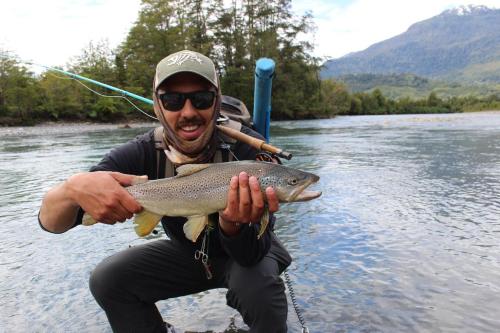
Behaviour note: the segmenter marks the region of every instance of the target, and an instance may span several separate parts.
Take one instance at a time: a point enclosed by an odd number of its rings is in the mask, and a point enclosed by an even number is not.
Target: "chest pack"
[[[241,131],[242,125],[252,128],[251,117],[249,111],[243,102],[231,96],[222,95],[221,104],[220,116],[217,120],[217,124],[233,129],[237,131]],[[160,126],[154,129],[154,139],[155,145],[157,166],[156,170],[157,178],[162,178],[173,177],[175,174],[175,166],[166,156],[164,150],[167,148],[163,139],[163,127]],[[234,160],[234,156],[232,153],[233,148],[237,141],[223,133],[219,132],[218,139],[218,146],[213,159],[213,163],[229,162]]]

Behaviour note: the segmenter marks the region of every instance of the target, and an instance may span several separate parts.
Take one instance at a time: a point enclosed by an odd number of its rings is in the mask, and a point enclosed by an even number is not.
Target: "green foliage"
[[[435,93],[431,93],[427,98],[421,99],[414,99],[407,97],[396,100],[385,98],[379,90],[375,90],[370,93],[356,93],[351,96],[351,102],[349,112],[345,114],[353,115],[400,114],[414,114],[437,113],[450,113],[471,111],[494,110],[500,110],[500,93],[491,95],[484,98],[473,96],[459,97],[455,97],[444,99],[439,98]]]
[[[354,103],[358,103],[359,110],[353,111],[354,114],[358,114],[361,113],[361,102],[358,98],[355,102],[355,97],[351,97],[347,90],[345,84],[332,80],[323,80],[321,83],[321,94],[322,102],[330,109],[324,110],[328,114],[335,114],[342,115],[351,113],[352,105]]]
[[[338,79],[346,84],[352,92],[359,92],[366,91],[378,87],[383,86],[408,87],[418,89],[429,87],[429,81],[428,79],[411,74],[406,73],[400,74],[383,74],[364,73],[360,74],[354,74],[344,75],[338,78]]]
[[[35,119],[40,113],[40,91],[36,81],[26,67],[22,65],[18,59],[7,52],[0,50],[0,123],[17,124],[30,124],[34,123]]]
[[[461,84],[445,85],[410,74],[385,75],[361,74],[347,76],[339,80],[320,80],[318,60],[311,55],[312,45],[302,37],[313,30],[312,17],[309,13],[299,17],[292,13],[290,0],[234,0],[230,2],[219,0],[143,0],[138,17],[122,44],[113,51],[106,41],[89,43],[68,67],[69,71],[106,83],[143,96],[151,96],[152,82],[156,64],[168,54],[185,49],[199,51],[213,59],[220,73],[222,93],[240,98],[251,108],[253,101],[255,61],[263,56],[273,59],[276,64],[276,75],[273,82],[272,107],[272,119],[326,118],[340,115],[452,112],[500,108],[499,86],[490,88],[483,95],[455,97],[449,90],[468,92]],[[16,57],[0,50],[0,124],[26,124],[44,120],[77,120],[112,121],[142,116],[122,99],[101,97],[96,94],[112,95],[116,94],[102,88],[68,78],[56,73],[46,72],[36,78]],[[405,92],[406,98],[392,94]],[[480,70],[487,71],[490,65],[486,64]]]
[[[184,49],[192,49],[210,55],[212,48],[212,41],[207,32],[207,26],[213,15],[215,7],[204,5],[205,1],[197,0],[143,0],[141,6],[138,19],[130,31],[117,53],[122,60],[127,73],[128,86],[141,87],[147,97],[152,95],[152,81],[156,64],[168,54]]]
[[[385,97],[393,99],[398,99],[407,96],[416,99],[426,98],[429,94],[433,92],[441,98],[462,97],[472,95],[480,97],[486,97],[500,91],[500,84],[488,84],[480,83],[470,84],[445,81],[432,80],[411,74],[353,74],[340,77],[339,81],[345,83],[350,92],[371,92],[376,89],[380,90]]]
[[[78,119],[82,114],[84,110],[84,105],[80,102],[81,96],[80,98],[81,93],[78,89],[77,84],[74,80],[52,72],[46,72],[40,77],[39,84],[42,92],[43,104],[43,110],[47,118],[55,120],[62,119]]]
[[[102,82],[115,86],[119,84],[119,80],[124,80],[123,64],[120,57],[115,56],[114,52],[109,47],[107,41],[102,41],[95,44],[90,42],[87,47],[82,50],[82,54],[78,56],[70,67],[71,72]],[[90,118],[95,120],[106,121],[114,120],[122,117],[127,113],[128,109],[124,103],[116,99],[108,98],[103,98],[82,85],[78,85],[76,94],[78,101],[82,108],[86,113],[84,118]],[[103,88],[92,86],[91,89],[102,94],[108,95],[113,94]],[[117,68],[118,63],[122,68]]]

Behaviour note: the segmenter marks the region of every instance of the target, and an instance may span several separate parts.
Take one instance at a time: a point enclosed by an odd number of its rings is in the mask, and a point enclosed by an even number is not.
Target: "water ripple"
[[[500,326],[497,313],[500,306],[500,201],[500,116],[497,112],[475,114],[341,117],[331,120],[276,123],[271,130],[272,143],[294,154],[294,158],[285,164],[318,174],[322,178],[313,188],[324,193],[319,199],[305,203],[283,204],[277,216],[276,232],[295,260],[288,271],[310,332],[497,332]],[[52,235],[42,231],[37,222],[38,207],[43,195],[48,189],[75,172],[88,169],[109,149],[153,126],[123,130],[111,125],[95,126],[76,125],[35,128],[0,128],[0,206],[0,295],[2,302],[0,321],[4,331],[50,331],[111,332],[105,316],[91,296],[87,285],[90,272],[103,258],[132,244],[138,244],[164,236],[163,232],[145,239],[137,239],[130,222],[114,226],[79,227],[61,235]],[[158,303],[161,313],[177,326],[198,331],[223,331],[235,317],[237,327],[245,327],[239,315],[225,304],[225,290],[212,291]],[[289,317],[289,332],[300,332],[300,326],[290,306]]]

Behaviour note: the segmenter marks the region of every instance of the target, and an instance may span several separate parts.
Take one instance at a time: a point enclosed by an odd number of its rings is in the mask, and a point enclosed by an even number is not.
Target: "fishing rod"
[[[40,66],[49,70],[57,72],[66,75],[75,79],[85,81],[102,87],[119,93],[126,96],[139,100],[149,105],[153,105],[153,100],[144,97],[127,91],[107,84],[73,73],[56,68],[30,62],[25,63]]]
[[[219,130],[230,137],[237,140],[244,142],[260,150],[263,150],[272,154],[289,160],[292,158],[292,154],[284,151],[270,144],[265,141],[245,134],[239,131],[235,130],[231,128],[220,125],[216,125]]]
[[[274,60],[263,58],[257,61],[255,76],[254,113],[253,118],[254,126],[259,133],[264,136],[265,140],[261,140],[245,134],[217,124],[217,128],[227,135],[237,140],[248,144],[258,149],[289,160],[292,158],[292,154],[285,151],[268,143],[269,139],[270,115],[271,109],[270,105],[271,95],[271,82],[274,75]],[[127,96],[143,102],[149,105],[154,105],[153,100],[144,97],[130,92],[90,78],[60,69],[30,62],[25,62],[28,64],[40,66],[48,70],[63,74],[72,78],[78,81],[85,81],[118,93],[122,95],[117,97]],[[134,107],[153,119],[158,120],[141,110],[127,99]],[[88,89],[97,94],[104,97],[112,97],[100,94],[84,85]]]

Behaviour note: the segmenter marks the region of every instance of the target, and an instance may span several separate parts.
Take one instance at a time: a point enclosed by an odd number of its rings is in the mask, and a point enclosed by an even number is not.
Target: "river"
[[[310,332],[500,332],[500,111],[459,114],[338,117],[330,120],[274,122],[271,131],[272,143],[294,154],[294,158],[285,164],[319,174],[322,180],[312,188],[323,191],[322,197],[307,203],[283,204],[277,218],[276,232],[295,260],[288,270],[302,315]],[[146,130],[148,125],[119,130],[115,125],[59,125],[28,128],[0,128],[0,332],[111,332],[104,313],[95,302],[88,289],[88,278],[91,271],[102,259],[124,248],[152,240],[137,238],[129,222],[113,226],[78,227],[58,236],[44,232],[38,227],[37,214],[42,196],[47,190],[73,173],[86,170],[111,148]],[[245,327],[239,315],[225,304],[225,292],[221,289],[157,303],[165,320],[184,330],[223,332],[234,318],[237,327]],[[300,326],[293,308],[289,301],[289,332],[300,332]]]

